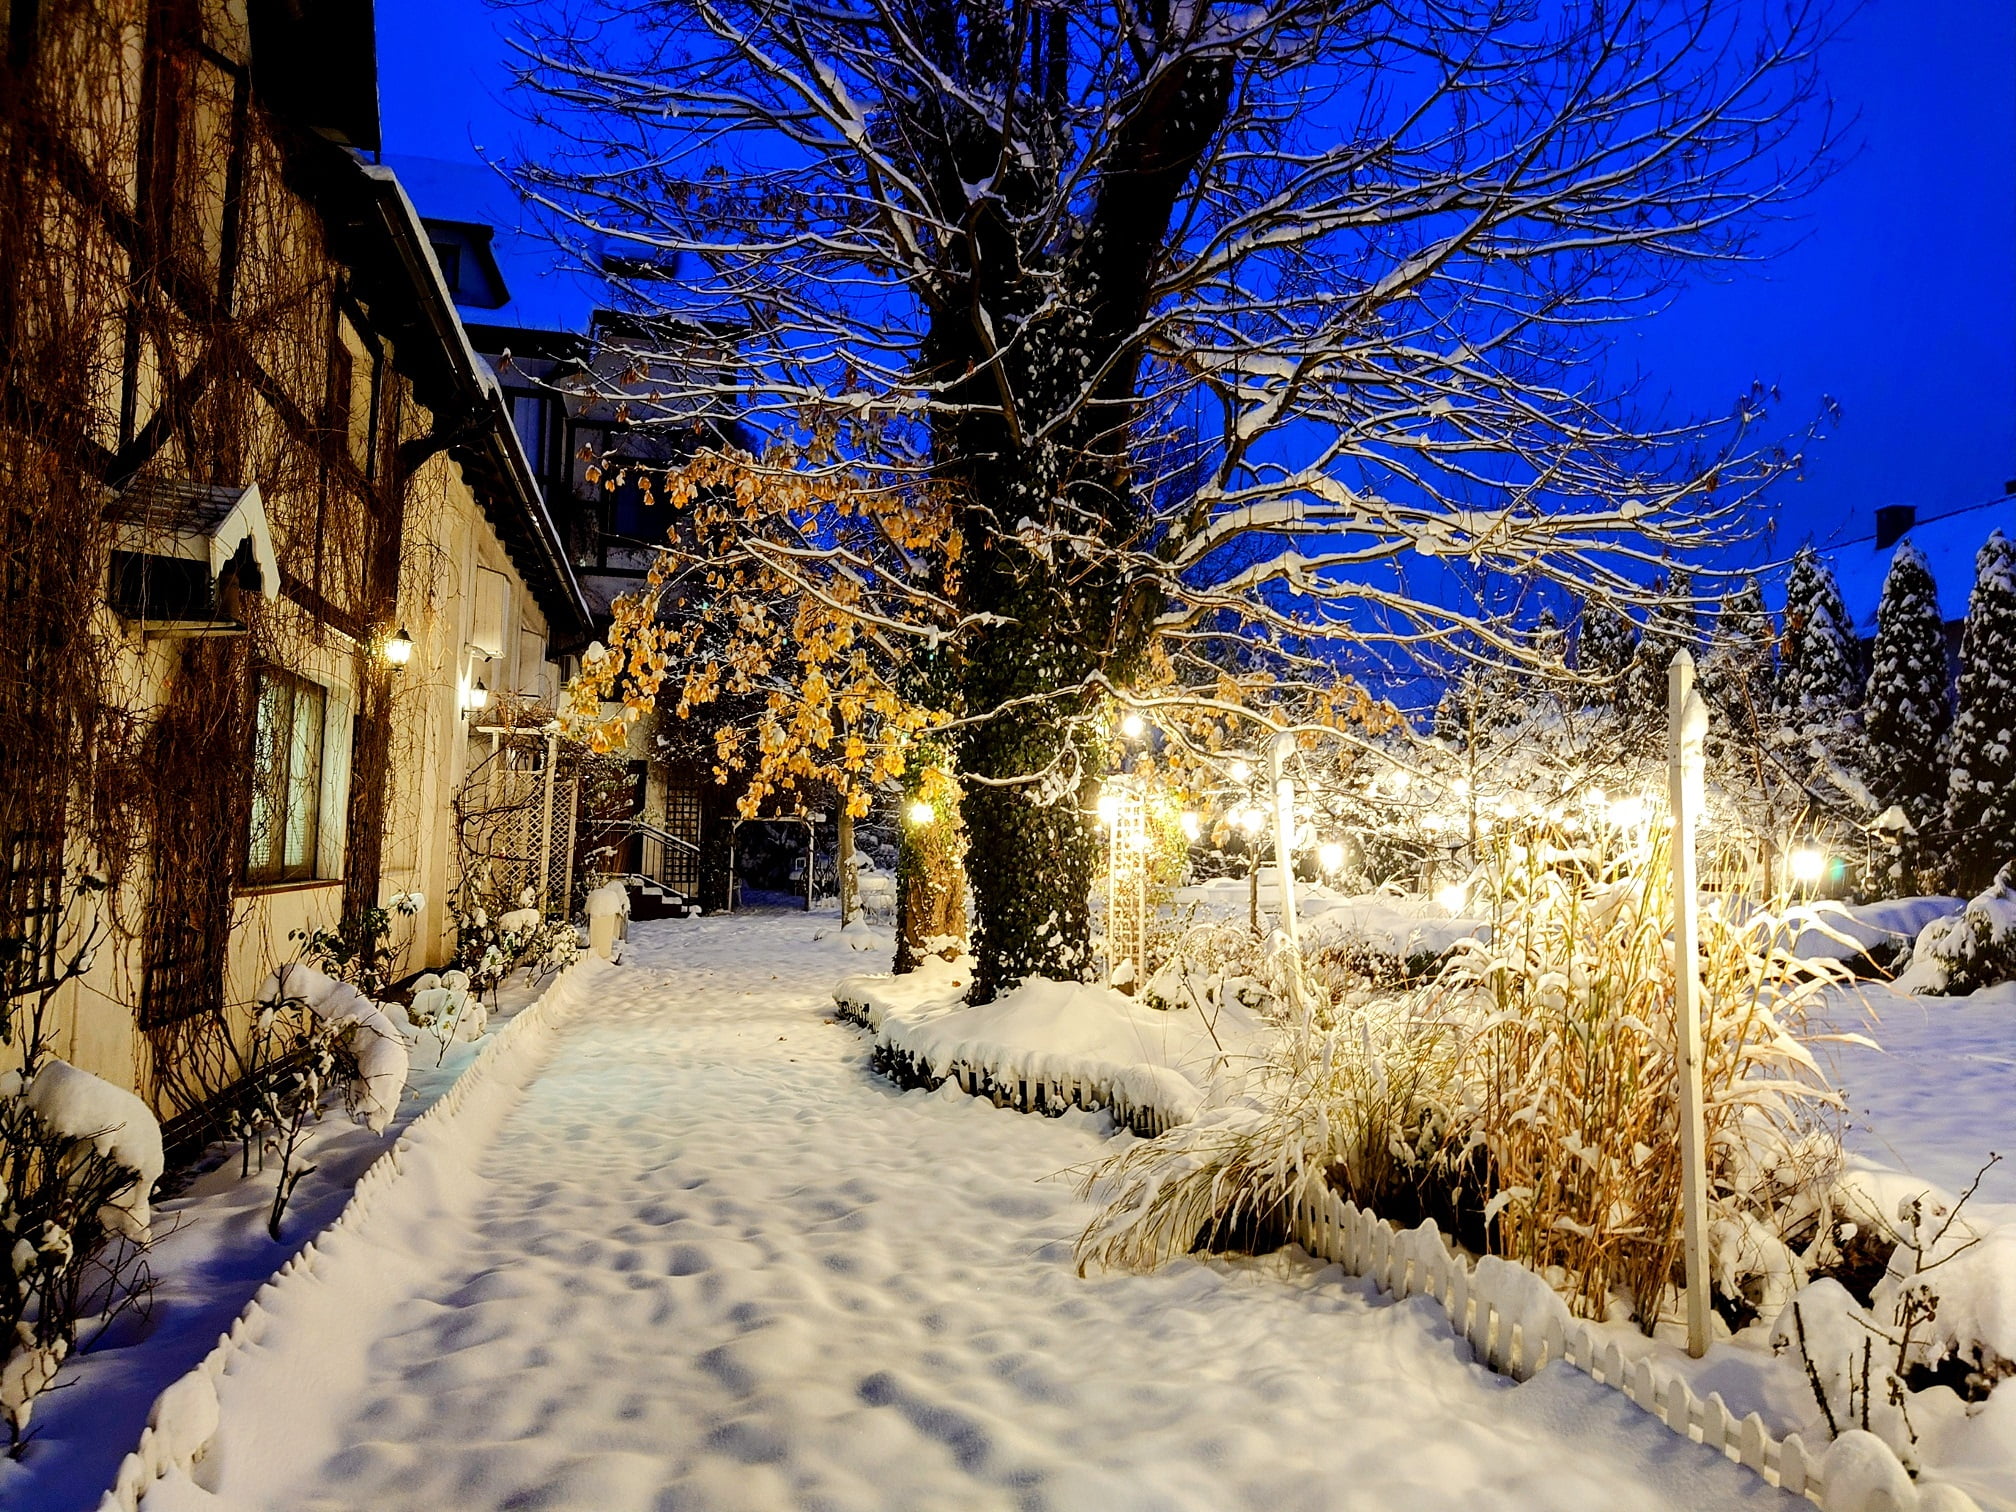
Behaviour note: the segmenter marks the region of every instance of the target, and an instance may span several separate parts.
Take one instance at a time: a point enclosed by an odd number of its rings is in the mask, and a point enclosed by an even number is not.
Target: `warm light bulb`
[[[1200,817],[1197,813],[1187,811],[1181,814],[1179,822],[1183,833],[1187,840],[1194,841],[1198,839],[1201,832],[1201,822]]]
[[[1120,810],[1120,801],[1117,795],[1109,793],[1102,793],[1097,800],[1097,811],[1099,822],[1108,827],[1112,826],[1118,818]]]
[[[1242,784],[1248,782],[1251,777],[1251,767],[1245,760],[1235,760],[1227,767],[1227,774],[1232,782]]]
[[[1138,713],[1130,712],[1123,717],[1120,723],[1120,728],[1123,734],[1130,739],[1137,739],[1143,734],[1145,727],[1142,717]]]
[[[1239,813],[1238,820],[1240,828],[1249,835],[1256,834],[1264,825],[1266,821],[1265,811],[1258,808],[1249,808]]]
[[[1827,861],[1824,851],[1812,846],[1803,846],[1793,852],[1790,858],[1790,870],[1795,881],[1808,886],[1818,883],[1825,876]]]
[[[1439,890],[1435,896],[1437,903],[1444,908],[1452,915],[1459,915],[1466,905],[1468,897],[1467,888],[1460,884],[1450,884]]]
[[[1335,841],[1322,844],[1318,850],[1318,861],[1325,872],[1335,872],[1343,865],[1345,853],[1343,845]]]
[[[920,827],[928,825],[935,819],[935,810],[932,804],[925,800],[914,800],[908,807],[907,816],[912,825]]]

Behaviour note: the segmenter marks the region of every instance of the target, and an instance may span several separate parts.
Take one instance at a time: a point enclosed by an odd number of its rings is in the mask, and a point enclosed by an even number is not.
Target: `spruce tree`
[[[1769,719],[1772,703],[1775,666],[1776,631],[1758,579],[1753,574],[1725,599],[1716,620],[1705,683],[1716,706],[1732,721],[1750,726]]]
[[[1635,650],[1636,630],[1630,618],[1607,600],[1593,599],[1584,604],[1575,649],[1575,667],[1582,677],[1585,701],[1591,705],[1614,703],[1618,682],[1630,664]]]
[[[1833,575],[1810,544],[1797,553],[1787,584],[1784,653],[1780,674],[1778,703],[1781,713],[1795,729],[1840,727],[1851,721],[1861,702],[1862,687],[1856,669],[1856,648],[1852,625]]]
[[[1884,583],[1863,713],[1870,787],[1882,806],[1899,805],[1923,838],[1942,816],[1947,787],[1939,756],[1952,718],[1942,621],[1933,577],[1924,555],[1908,541],[1898,547]]]
[[[1980,550],[1962,645],[1958,706],[1949,744],[1950,771],[1946,807],[1953,884],[1968,895],[1983,889],[2003,862],[2016,855],[2016,551],[1998,530]]]

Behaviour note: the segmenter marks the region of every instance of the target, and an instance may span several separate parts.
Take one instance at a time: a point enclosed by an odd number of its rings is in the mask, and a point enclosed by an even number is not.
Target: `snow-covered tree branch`
[[[1610,329],[1653,308],[1692,266],[1757,255],[1759,226],[1812,181],[1829,145],[1813,67],[1823,18],[1807,5],[1581,3],[1534,12],[1486,0],[1417,7],[1288,0],[1066,6],[1023,0],[596,0],[561,23],[528,21],[521,68],[566,151],[520,169],[521,180],[644,313],[735,347],[733,359],[671,370],[641,343],[627,399],[638,422],[678,427],[731,409],[776,472],[862,467],[947,509],[959,543],[957,575],[857,573],[860,610],[940,643],[927,701],[956,715],[979,906],[979,998],[1030,972],[1072,973],[1083,965],[1093,841],[1076,800],[1011,782],[1082,744],[1085,784],[1099,771],[1086,723],[1157,654],[1215,664],[1214,640],[1257,633],[1279,647],[1377,642],[1520,657],[1525,643],[1445,589],[1452,563],[1630,603],[1665,558],[1730,539],[1760,487],[1798,460],[1762,432],[1760,395],[1705,423],[1650,416],[1603,358]],[[745,510],[747,552],[784,574],[817,531],[787,511]]]

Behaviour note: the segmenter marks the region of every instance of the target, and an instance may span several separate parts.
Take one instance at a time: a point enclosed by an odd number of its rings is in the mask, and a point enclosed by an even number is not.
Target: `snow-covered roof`
[[[483,164],[387,153],[382,161],[394,170],[424,220],[457,222],[493,228],[489,247],[508,296],[501,306],[471,303],[458,306],[471,324],[585,334],[594,311],[610,302],[604,283],[572,263],[540,225],[537,208],[523,203],[511,185],[494,169]]]
[[[1976,554],[1995,529],[2016,539],[2016,498],[2004,498],[1942,511],[1928,511],[1898,538],[1912,542],[1927,559],[1936,583],[1942,616],[1950,622],[1964,618],[1974,580]],[[1898,542],[1888,542],[1878,549],[1875,522],[1867,516],[1852,517],[1836,537],[1815,543],[1829,561],[1859,634],[1873,636],[1880,595]]]

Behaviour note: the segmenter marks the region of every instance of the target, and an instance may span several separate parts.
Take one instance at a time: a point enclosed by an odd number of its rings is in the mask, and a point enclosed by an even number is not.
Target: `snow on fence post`
[[[1707,1198],[1702,1034],[1700,1022],[1695,824],[1703,799],[1704,742],[1708,715],[1706,705],[1694,685],[1694,662],[1684,648],[1676,653],[1669,667],[1669,789],[1672,821],[1671,848],[1675,966],[1675,1023],[1678,1042],[1683,1241],[1688,1353],[1697,1359],[1705,1354],[1710,1340],[1706,1221]]]

